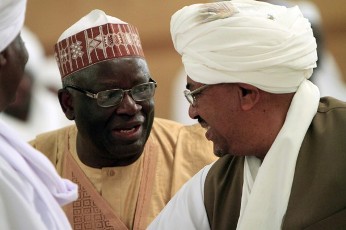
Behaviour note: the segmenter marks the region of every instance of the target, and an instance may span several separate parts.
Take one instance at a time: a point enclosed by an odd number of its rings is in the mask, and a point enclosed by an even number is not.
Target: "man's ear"
[[[73,120],[75,119],[73,103],[73,98],[70,92],[66,89],[60,89],[58,92],[58,96],[60,104],[62,109],[65,114],[65,115],[69,120]]]
[[[250,110],[254,107],[259,100],[260,98],[260,90],[256,87],[248,84],[242,83],[238,83],[239,89],[239,94],[240,104],[241,108],[245,111]]]

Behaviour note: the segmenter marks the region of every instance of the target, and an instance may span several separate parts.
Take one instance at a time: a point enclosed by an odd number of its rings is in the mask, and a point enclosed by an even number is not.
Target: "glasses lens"
[[[120,89],[115,89],[113,90],[109,90],[100,92],[99,91],[97,100],[99,105],[103,107],[107,107],[114,106],[120,103],[122,99],[123,95],[123,91]]]
[[[134,100],[137,101],[142,101],[147,100],[153,97],[155,92],[155,83],[151,82],[142,84],[136,86],[131,89],[131,94]]]

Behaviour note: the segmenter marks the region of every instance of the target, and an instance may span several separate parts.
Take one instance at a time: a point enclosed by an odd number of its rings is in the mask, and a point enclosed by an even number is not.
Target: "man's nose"
[[[135,114],[142,109],[142,106],[138,104],[134,100],[128,92],[125,92],[123,96],[123,98],[117,109],[117,113],[120,114],[134,115]]]
[[[188,111],[188,113],[190,117],[190,118],[195,119],[196,119],[196,118],[198,115],[196,107],[195,107],[190,104]]]

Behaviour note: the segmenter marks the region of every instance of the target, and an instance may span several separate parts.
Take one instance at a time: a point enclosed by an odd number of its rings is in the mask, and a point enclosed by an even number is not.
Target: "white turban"
[[[175,13],[171,19],[171,34],[175,49],[181,54],[186,73],[192,80],[206,84],[231,83],[248,83],[268,92],[277,93],[284,93],[295,92],[303,81],[311,76],[317,60],[316,43],[309,21],[304,17],[297,6],[290,8],[252,0],[234,0],[230,1],[201,4],[196,4],[185,7]]]
[[[19,34],[24,23],[26,6],[26,0],[0,0],[0,52],[2,52],[16,37]]]

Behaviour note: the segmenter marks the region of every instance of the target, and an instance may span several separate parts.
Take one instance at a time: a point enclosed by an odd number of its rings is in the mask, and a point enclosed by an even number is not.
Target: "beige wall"
[[[26,25],[39,36],[43,43],[47,54],[52,54],[52,48],[60,35],[64,30],[95,7],[103,10],[108,14],[113,15],[138,27],[141,37],[144,49],[153,77],[157,80],[159,85],[156,96],[156,115],[160,117],[170,118],[171,86],[176,75],[181,67],[181,63],[180,58],[173,48],[170,37],[169,30],[169,26],[170,16],[177,10],[186,5],[201,2],[194,0],[174,1],[154,0],[58,0],[28,0],[28,6],[26,20]],[[344,0],[333,0],[332,5],[329,1],[321,0],[313,0],[320,8],[324,21],[327,43],[342,69],[343,76],[346,76],[346,32],[345,14],[346,10]]]
[[[325,30],[326,42],[328,47],[332,52],[335,57],[338,64],[341,69],[345,82],[346,80],[346,5],[344,0],[328,0],[330,1],[322,0],[313,0],[319,8],[322,16],[324,29]]]

